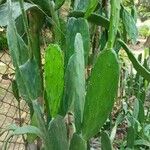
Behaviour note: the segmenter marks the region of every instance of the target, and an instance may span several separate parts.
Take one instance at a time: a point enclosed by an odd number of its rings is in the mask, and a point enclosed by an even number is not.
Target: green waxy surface
[[[41,84],[40,71],[37,63],[35,59],[34,58],[28,59],[29,55],[28,53],[29,53],[28,47],[20,36],[17,32],[17,30],[15,26],[15,22],[12,17],[11,10],[12,12],[10,5],[9,8],[9,12],[10,10],[9,16],[9,20],[7,30],[7,36],[10,54],[12,58],[15,69],[16,80],[19,92],[19,93],[23,98],[25,100],[29,103],[31,103],[31,100],[34,100],[41,96]]]
[[[74,10],[86,10],[89,4],[89,0],[74,0]]]
[[[59,9],[60,7],[64,4],[65,0],[55,0],[55,10]]]
[[[66,74],[65,78],[66,82],[65,81],[64,99],[63,105],[64,109],[64,113],[65,113],[69,110],[74,112],[75,119],[75,123],[77,132],[80,132],[81,126],[81,122],[83,114],[84,103],[85,99],[85,74],[84,57],[84,53],[83,46],[82,37],[80,33],[78,33],[75,38],[75,42],[74,46],[75,52],[71,58],[70,59],[66,70]]]
[[[102,132],[101,135],[101,149],[104,150],[113,150],[112,147],[111,141],[108,134],[106,132]]]
[[[123,23],[125,27],[125,29],[128,34],[130,39],[135,43],[137,39],[138,35],[138,30],[136,26],[136,23],[134,19],[130,13],[123,7],[121,7],[121,16]]]
[[[86,65],[87,64],[89,52],[90,50],[90,37],[89,28],[87,20],[83,18],[79,18],[77,19],[73,17],[72,17],[70,18],[69,18],[67,26],[66,41],[65,58],[65,66],[66,66],[68,62],[70,57],[74,54],[75,51],[74,46],[75,37],[77,33],[80,33],[82,35],[84,51],[85,61]]]
[[[87,150],[87,144],[85,140],[80,136],[77,134],[75,132],[72,138],[70,143],[70,147],[69,150]]]
[[[45,80],[45,87],[47,95],[48,103],[51,113],[52,117],[56,116],[56,115],[58,112],[59,107],[63,92],[64,80],[64,59],[63,54],[61,50],[58,45],[54,44],[52,44],[46,49],[45,58],[45,64],[44,68]]]
[[[92,13],[93,13],[95,9],[99,2],[99,0],[90,0],[90,1],[85,14],[85,18],[88,18],[91,14]]]
[[[83,118],[83,122],[82,131],[84,139],[88,139],[95,135],[103,125],[105,122],[113,106],[117,92],[118,87],[119,73],[119,65],[118,60],[116,54],[113,50],[107,49],[103,50],[97,59],[97,60],[92,71],[87,87],[87,91],[85,103]]]
[[[48,131],[50,140],[49,139],[50,146],[51,144],[51,149],[48,150],[68,150],[69,148],[67,136],[67,130],[66,125],[64,121],[64,118],[61,116],[57,116],[55,119],[50,122]]]
[[[21,91],[22,89],[22,93],[24,93],[24,88],[22,88],[22,83],[18,79],[22,77],[23,82],[24,80],[25,86],[29,94],[29,97],[26,96],[28,95],[21,95],[26,99],[35,100],[39,97],[40,97],[42,92],[41,89],[41,83],[42,83],[41,81],[39,68],[37,63],[35,59],[29,59],[26,63],[20,66],[19,67],[19,71],[20,69],[21,76],[18,74],[16,74],[16,77],[19,82],[18,81],[18,86]]]

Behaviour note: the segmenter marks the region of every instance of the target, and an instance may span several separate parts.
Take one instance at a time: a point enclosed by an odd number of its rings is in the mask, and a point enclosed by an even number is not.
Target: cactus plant
[[[35,7],[42,14],[42,19],[48,19],[51,25],[52,37],[52,43],[46,48],[44,60],[44,74],[41,62],[40,43],[36,41],[41,30],[42,22],[39,27],[36,27],[38,35],[28,29],[33,29],[38,21],[36,15],[35,22],[29,17],[29,21],[25,11],[24,4],[23,0],[19,0],[22,14],[20,12],[17,16],[23,15],[24,26],[27,39],[26,42],[18,33],[15,22],[15,16],[13,18],[11,0],[8,0],[8,16],[9,20],[7,24],[7,37],[9,49],[12,58],[16,73],[15,85],[13,84],[13,91],[17,99],[20,95],[30,106],[31,116],[32,119],[30,125],[23,127],[16,127],[12,128],[12,135],[8,138],[8,142],[13,135],[27,134],[29,139],[30,134],[34,134],[42,140],[41,149],[50,150],[84,150],[88,149],[88,141],[100,131],[108,118],[114,104],[117,95],[119,78],[120,73],[119,58],[115,49],[116,44],[118,41],[126,51],[135,68],[139,74],[149,81],[149,71],[141,65],[130,52],[126,44],[121,40],[117,40],[118,37],[122,38],[121,34],[118,29],[120,16],[120,1],[114,0],[110,0],[111,10],[111,16],[109,20],[96,12],[99,12],[95,8],[100,5],[98,0],[93,1],[79,0],[72,1],[73,5],[73,12],[69,13],[68,18],[65,18],[64,28],[61,32],[61,25],[59,17],[61,12],[61,6],[64,4],[65,0],[57,1],[59,0],[52,1],[46,0],[42,3],[39,1],[30,0],[36,3],[36,5],[32,4],[29,8]],[[104,49],[96,55],[95,61],[92,67],[89,64],[89,56],[92,55],[90,28],[91,24],[102,26],[108,30],[108,38],[106,38],[106,45]],[[122,12],[121,16],[126,29],[127,30],[130,26],[134,27],[135,23],[133,19],[123,7],[121,7]],[[107,145],[108,149],[112,149],[112,142],[115,136],[108,137],[107,132],[102,132],[101,137],[102,135],[102,149],[105,149],[105,145]],[[130,38],[136,41],[137,31],[136,29],[128,32]],[[131,21],[127,25],[127,18]],[[88,69],[92,71],[87,74]],[[15,87],[18,89],[17,94],[16,93]],[[134,147],[134,140],[131,146]],[[34,38],[36,34],[36,40]],[[44,118],[47,116],[47,120]]]

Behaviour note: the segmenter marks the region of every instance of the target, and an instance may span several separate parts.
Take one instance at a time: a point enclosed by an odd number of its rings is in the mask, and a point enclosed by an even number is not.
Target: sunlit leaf
[[[63,53],[59,47],[58,45],[50,44],[46,50],[45,57],[45,65],[44,69],[45,75],[45,87],[47,94],[47,102],[49,106],[51,113],[52,117],[55,117],[57,115],[59,107],[60,107],[60,102],[62,98],[64,83],[64,58]]]

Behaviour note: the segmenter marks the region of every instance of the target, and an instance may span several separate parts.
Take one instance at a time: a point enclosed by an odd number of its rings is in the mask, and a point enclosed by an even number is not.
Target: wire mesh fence
[[[9,126],[13,124],[15,124],[19,126],[21,124],[28,124],[29,118],[28,108],[25,102],[21,100],[20,106],[19,108],[18,103],[13,95],[11,85],[11,83],[14,78],[14,74],[15,70],[14,70],[10,56],[8,52],[8,51],[4,51],[6,50],[0,52],[0,131],[4,130],[5,129]],[[22,136],[15,136],[9,140],[7,149],[10,150],[21,150],[25,149],[24,146],[24,142],[22,138]],[[2,135],[0,135],[0,148],[1,150],[6,141],[10,134],[10,132],[6,132]],[[20,116],[19,114],[20,111]]]

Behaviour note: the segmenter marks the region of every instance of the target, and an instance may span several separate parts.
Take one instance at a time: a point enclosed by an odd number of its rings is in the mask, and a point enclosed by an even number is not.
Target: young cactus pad
[[[90,138],[100,131],[99,130],[103,125],[107,119],[108,116],[112,109],[117,92],[118,87],[119,75],[119,64],[115,51],[110,49],[105,49],[105,50],[101,52],[93,69],[91,74],[87,88],[87,91],[85,103],[83,118],[83,124],[82,128],[83,134],[84,139],[88,140]]]
[[[52,117],[56,116],[56,115],[58,112],[59,107],[63,92],[64,80],[64,59],[63,54],[61,50],[57,44],[50,44],[48,48],[46,49],[45,58],[45,65],[44,69],[45,75],[45,84],[47,96],[48,102]]]

